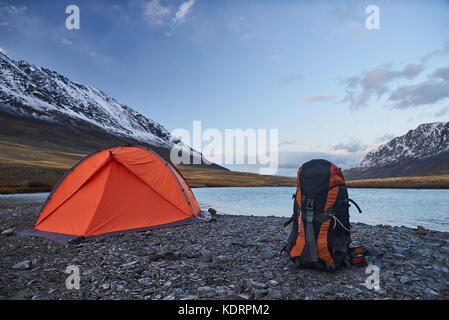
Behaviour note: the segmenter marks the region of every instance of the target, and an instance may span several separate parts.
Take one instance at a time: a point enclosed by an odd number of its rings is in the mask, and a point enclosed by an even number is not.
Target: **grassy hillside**
[[[428,170],[422,173],[421,175],[429,176],[436,175],[449,175],[449,163],[446,164],[430,170]]]
[[[349,187],[356,188],[398,188],[429,189],[445,189],[449,188],[449,174],[443,174],[441,175],[413,176],[407,177],[384,178],[376,179],[369,179],[348,181],[347,183]]]
[[[449,189],[449,164],[445,164],[432,169],[421,172],[413,176],[397,177],[390,177],[374,179],[364,179],[348,181],[348,186],[355,188],[398,188],[429,189]]]
[[[58,123],[29,118],[0,111],[0,193],[49,191],[63,174],[84,156],[92,152],[112,145],[133,144],[146,145],[141,142],[128,138],[113,135],[86,122],[72,124],[68,118],[68,123]],[[166,158],[169,154],[169,149],[151,147]],[[228,170],[213,163],[207,167],[226,171]],[[199,164],[194,167],[203,168],[205,164]]]
[[[83,157],[88,152],[78,152],[59,150],[52,148],[37,147],[8,141],[0,140],[0,193],[35,192],[43,192],[50,191],[52,187],[64,173]],[[296,178],[262,175],[213,169],[207,169],[180,165],[178,168],[182,173],[191,187],[225,187],[248,186],[273,186],[277,185],[288,186],[295,186]],[[433,175],[391,178],[356,180],[347,182],[349,187],[358,188],[449,188],[449,174],[445,174],[445,170],[441,170],[443,174]]]
[[[283,186],[296,186],[296,178],[265,175],[262,175],[250,173],[229,171],[209,169],[201,169],[179,165],[178,168],[186,179],[191,187],[237,187],[244,186],[249,187],[272,186],[280,185]]]
[[[33,192],[40,192],[49,191],[62,175],[85,155],[95,150],[111,145],[133,143],[137,142],[123,137],[118,137],[99,131],[94,128],[77,128],[64,125],[22,118],[0,112],[0,193]],[[216,164],[214,169],[206,169],[201,167],[179,166],[181,172],[192,187],[271,186],[278,185],[293,186],[297,183],[295,178],[262,175],[222,170]],[[349,181],[348,186],[356,188],[449,188],[449,165],[444,165],[428,171],[419,176],[396,178],[369,179]]]
[[[64,173],[83,157],[88,153],[80,152],[60,151],[53,148],[38,147],[1,140],[0,141],[0,193],[37,192],[43,192],[50,191],[52,187]],[[248,173],[234,172],[217,169],[207,169],[180,165],[178,168],[186,179],[191,187],[245,186],[252,186],[295,185],[295,179],[283,177],[260,175]]]

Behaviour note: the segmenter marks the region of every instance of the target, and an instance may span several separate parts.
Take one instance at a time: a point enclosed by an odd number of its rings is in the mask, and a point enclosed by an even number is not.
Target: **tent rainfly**
[[[54,188],[45,203],[36,223],[32,229],[23,231],[20,234],[47,238],[68,245],[79,239],[86,239],[120,233],[189,224],[201,221],[202,214],[199,206],[190,188],[178,170],[169,162],[152,150],[141,146],[124,145],[105,149],[92,153],[79,162],[63,176]]]

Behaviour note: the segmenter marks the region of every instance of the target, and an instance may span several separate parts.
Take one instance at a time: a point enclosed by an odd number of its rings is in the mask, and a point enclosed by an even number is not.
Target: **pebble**
[[[259,289],[264,289],[268,287],[269,286],[265,283],[258,282],[254,281],[255,282],[251,282],[251,286],[254,288]]]
[[[129,262],[122,265],[122,267],[126,269],[131,267],[135,265],[140,261],[138,260],[130,262]]]
[[[400,278],[400,282],[403,284],[404,284],[408,283],[410,279],[408,278],[410,277],[403,275],[405,276],[401,276]]]
[[[138,283],[142,285],[150,285],[152,284],[152,280],[149,278],[142,278],[138,280]]]
[[[208,286],[201,286],[203,287],[198,287],[197,291],[200,292],[208,292],[212,290],[212,287]]]
[[[362,290],[358,288],[353,288],[355,289],[351,290],[351,294],[353,295],[357,295],[362,293]]]
[[[3,235],[8,236],[14,234],[14,228],[10,228],[5,230],[4,230],[0,233]]]
[[[437,292],[429,288],[426,288],[425,291],[425,293],[433,295],[439,295]]]
[[[198,296],[196,295],[188,295],[179,299],[182,300],[197,300],[198,298]]]
[[[22,270],[29,269],[31,266],[31,261],[27,260],[25,261],[23,261],[15,264],[12,268],[15,269]]]
[[[280,285],[278,284],[280,283],[275,280],[271,280],[269,281],[270,285],[275,286]]]

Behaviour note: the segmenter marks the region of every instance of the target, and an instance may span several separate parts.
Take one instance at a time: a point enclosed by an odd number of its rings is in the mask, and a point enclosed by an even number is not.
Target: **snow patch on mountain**
[[[126,136],[149,144],[170,148],[175,144],[175,140],[163,126],[140,114],[136,111],[110,97],[98,89],[72,81],[53,71],[30,64],[24,61],[15,61],[0,52],[0,109],[12,113],[44,120],[65,123],[75,120],[85,121],[112,134]]]
[[[433,123],[420,124],[416,129],[410,131],[403,136],[397,137],[369,152],[362,161],[355,169],[366,169],[374,167],[378,167],[400,163],[401,161],[415,159],[423,160],[427,158],[434,157],[444,152],[449,152],[449,122],[437,122]]]

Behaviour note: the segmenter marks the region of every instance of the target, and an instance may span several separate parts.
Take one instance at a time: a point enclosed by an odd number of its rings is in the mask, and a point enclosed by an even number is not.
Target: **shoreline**
[[[276,176],[265,176],[257,174],[209,169],[188,169],[182,168],[181,172],[191,188],[215,188],[238,187],[296,187],[296,178]],[[352,180],[346,182],[348,188],[361,189],[411,189],[434,190],[445,190],[449,189],[449,175],[441,176],[426,176],[420,177],[418,176],[410,177]],[[51,192],[55,183],[28,182],[23,184],[15,185],[9,185],[0,186],[0,195],[5,194]]]
[[[12,189],[8,188],[0,188],[0,195],[28,194],[39,193],[48,193],[52,191],[53,187],[45,188],[16,188]],[[346,186],[350,189],[380,189],[403,190],[448,190],[449,187],[405,187],[383,186],[350,186]],[[189,186],[192,188],[246,188],[261,187],[265,188],[274,187],[296,187],[296,185],[259,185],[261,186],[245,185],[232,186],[222,185],[217,185],[213,186]]]
[[[40,193],[32,193],[0,194],[0,214],[2,209],[12,209],[19,206],[28,205],[34,205],[38,206],[38,211],[40,212],[50,193],[48,192],[44,192]],[[205,201],[199,202],[202,210],[207,211],[208,208],[221,208],[217,211],[222,215],[227,215],[245,217],[249,217],[253,216],[260,217],[265,217],[270,216],[283,219],[288,219],[292,216],[290,210],[270,211],[259,212],[255,214],[255,212],[242,209],[223,207],[222,202],[214,203],[211,199],[207,200],[203,199]],[[414,229],[418,227],[433,231],[449,233],[449,229],[446,224],[434,223],[427,221],[422,221],[419,219],[413,219],[411,220],[406,217],[402,216],[402,218],[390,219],[388,221],[384,221],[384,226],[397,227],[404,227]],[[376,226],[380,220],[364,219],[360,219],[358,213],[354,216],[351,213],[351,221],[355,218],[357,222],[365,224],[369,226]],[[247,190],[254,187],[234,187],[237,189]],[[410,189],[417,197],[419,190]],[[194,193],[201,191],[199,190],[195,191],[195,189],[202,189],[200,188],[191,188]],[[226,192],[226,188],[216,187]],[[380,191],[384,189],[372,189]],[[2,230],[0,224],[0,235]],[[282,207],[285,209],[285,202]],[[257,192],[266,192],[261,190]],[[263,189],[264,187],[259,187]]]
[[[411,228],[353,223],[352,240],[364,245],[380,247],[385,253],[380,278],[382,291],[377,292],[367,289],[364,284],[366,278],[365,267],[346,268],[330,274],[315,270],[296,269],[287,256],[278,254],[290,233],[290,227],[282,228],[286,218],[270,216],[265,217],[229,215],[218,214],[215,221],[186,226],[131,233],[120,236],[114,236],[83,243],[69,248],[42,238],[16,236],[11,234],[0,234],[0,249],[4,255],[0,265],[2,272],[0,280],[0,299],[193,299],[308,299],[449,299],[449,233],[430,230],[420,233]],[[15,232],[29,228],[36,222],[41,204],[27,204],[8,209],[0,209],[0,230],[11,229]],[[79,266],[81,274],[81,290],[67,290],[64,284],[68,275],[63,271],[71,264]]]
[[[347,182],[347,187],[350,189],[377,189],[408,190],[406,189],[415,190],[445,190],[449,189],[449,186],[431,186],[421,186],[418,184],[415,186],[394,186],[386,184],[369,183],[360,185],[357,185],[356,180],[352,180]],[[13,187],[15,188],[7,187],[0,187],[0,195],[28,194],[37,193],[48,193],[52,191],[53,187],[39,187],[35,188],[31,187]],[[227,185],[221,185],[220,184],[207,186],[201,185],[200,186],[190,185],[191,188],[237,188],[268,187],[296,187],[296,185],[237,185],[233,186]]]
[[[279,186],[292,187],[296,186],[296,177],[262,175],[253,173],[203,168],[181,165],[177,166],[191,188],[234,187],[275,187]],[[68,169],[19,165],[14,167],[0,163],[0,194],[32,193],[41,192],[50,192],[58,181]],[[346,183],[349,188],[365,188],[370,189],[374,188],[403,189],[449,189],[449,174],[444,174],[440,175],[416,176],[390,178],[347,180]]]

